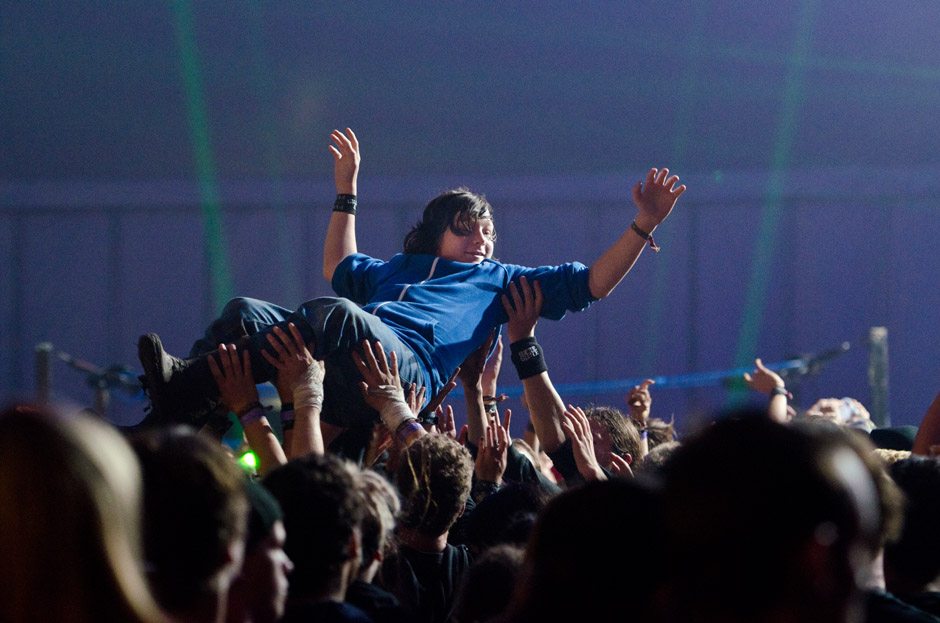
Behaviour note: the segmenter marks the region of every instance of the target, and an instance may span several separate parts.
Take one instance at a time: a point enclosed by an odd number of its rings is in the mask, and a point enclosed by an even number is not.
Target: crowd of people
[[[312,300],[295,311],[251,299],[234,299],[183,360],[170,356],[154,333],[141,338],[140,353],[153,410],[138,429],[120,432],[89,414],[61,414],[49,405],[11,405],[0,416],[0,621],[233,623],[366,622],[450,623],[623,620],[660,622],[940,621],[940,459],[940,395],[914,435],[874,428],[861,403],[825,398],[803,413],[791,408],[784,379],[758,361],[744,380],[760,399],[755,407],[718,415],[709,426],[678,439],[672,422],[654,416],[651,380],[629,391],[624,408],[567,405],[555,389],[535,330],[540,317],[558,318],[604,297],[622,280],[685,189],[665,170],[654,170],[632,190],[638,218],[595,264],[528,269],[491,260],[495,234],[492,205],[462,188],[434,198],[405,241],[405,253],[385,262],[358,253],[354,227],[360,144],[349,129],[332,133],[338,195],[324,251],[324,273],[341,297]],[[506,355],[524,387],[526,414],[501,413],[497,377]],[[219,437],[236,419],[259,463],[251,474],[240,468]],[[272,381],[281,400],[278,413],[261,405],[256,383]],[[467,419],[458,427],[446,395],[461,384]],[[513,440],[509,422],[526,416],[526,435]]]

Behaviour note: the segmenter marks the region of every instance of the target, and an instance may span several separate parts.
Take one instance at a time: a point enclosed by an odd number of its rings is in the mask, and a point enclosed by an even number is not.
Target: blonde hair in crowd
[[[15,406],[0,413],[0,609],[0,620],[10,623],[47,622],[67,623],[154,622],[166,620],[150,593],[142,568],[140,471],[133,452],[118,432],[103,422],[84,415],[66,416],[26,406]]]

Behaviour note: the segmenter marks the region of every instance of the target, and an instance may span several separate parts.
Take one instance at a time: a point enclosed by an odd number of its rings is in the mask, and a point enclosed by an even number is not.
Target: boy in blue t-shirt
[[[629,271],[647,243],[656,250],[651,233],[667,217],[685,188],[666,169],[649,171],[646,180],[633,186],[633,198],[639,212],[630,227],[590,268],[579,263],[531,268],[491,260],[496,238],[492,208],[484,197],[461,188],[443,193],[427,204],[421,220],[405,237],[404,252],[386,262],[358,253],[355,228],[359,143],[349,128],[331,133],[337,196],[324,244],[323,274],[340,298],[324,297],[308,301],[294,311],[255,299],[233,298],[192,349],[186,362],[167,355],[155,334],[140,337],[139,349],[156,421],[199,421],[218,392],[205,358],[223,343],[250,350],[254,381],[263,382],[275,378],[276,370],[261,354],[275,325],[285,328],[288,322],[296,324],[315,359],[324,361],[326,369],[321,423],[327,443],[346,427],[371,427],[377,413],[363,401],[358,385],[361,377],[350,355],[365,340],[380,342],[386,352],[396,352],[402,384],[422,386],[431,397],[443,389],[458,365],[485,342],[490,333],[507,320],[500,298],[511,282],[525,276],[530,282],[538,281],[545,296],[541,316],[560,320],[568,310],[578,311],[609,294]]]

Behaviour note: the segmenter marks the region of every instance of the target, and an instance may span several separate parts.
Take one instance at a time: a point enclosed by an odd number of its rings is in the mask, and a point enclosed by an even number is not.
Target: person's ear
[[[628,452],[626,452],[622,454],[622,458],[630,465],[632,465],[633,461],[633,455]]]

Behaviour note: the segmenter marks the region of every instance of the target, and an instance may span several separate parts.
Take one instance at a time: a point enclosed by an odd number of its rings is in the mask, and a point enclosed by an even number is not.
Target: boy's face
[[[466,234],[455,233],[453,226],[448,228],[441,237],[437,254],[441,258],[452,261],[480,264],[484,259],[492,258],[494,247],[494,228],[493,221],[488,218],[474,221]]]

